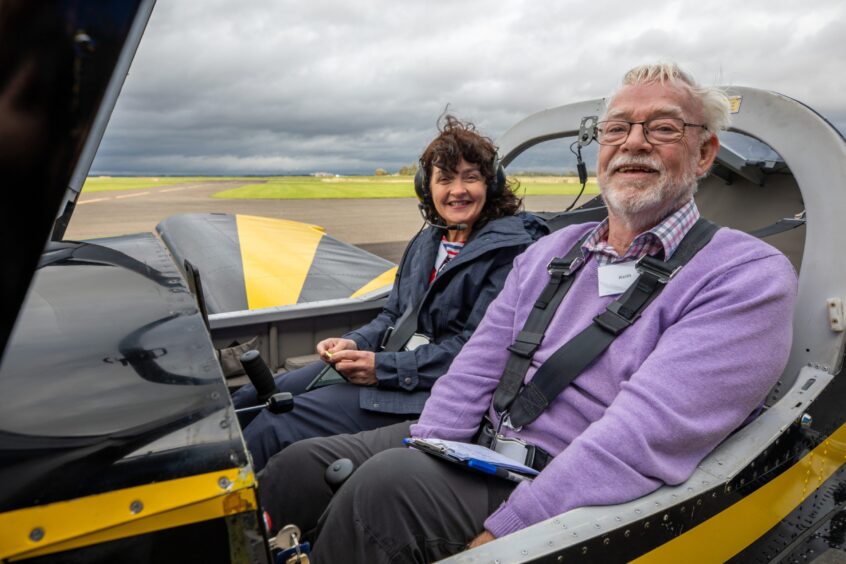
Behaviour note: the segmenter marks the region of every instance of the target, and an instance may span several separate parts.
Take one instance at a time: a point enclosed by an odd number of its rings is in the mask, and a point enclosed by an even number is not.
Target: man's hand
[[[468,544],[468,550],[484,544],[496,539],[489,531],[485,530]]]
[[[375,367],[375,353],[369,351],[347,350],[341,350],[332,354],[331,362],[333,363],[336,370],[346,377],[349,382],[359,385],[375,385],[377,381]]]
[[[316,351],[324,361],[333,363],[336,361],[332,358],[336,352],[346,350],[357,350],[357,346],[356,342],[350,339],[338,338],[332,338],[323,340],[317,344]]]

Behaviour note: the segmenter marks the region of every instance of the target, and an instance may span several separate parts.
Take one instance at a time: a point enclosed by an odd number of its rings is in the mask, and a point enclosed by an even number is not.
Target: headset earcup
[[[420,163],[415,174],[414,185],[415,192],[420,202],[425,203],[429,194],[429,184],[425,168],[422,163]]]
[[[494,168],[495,172],[493,183],[488,186],[488,198],[496,198],[502,195],[506,186],[506,175],[504,169],[498,160],[496,160]]]

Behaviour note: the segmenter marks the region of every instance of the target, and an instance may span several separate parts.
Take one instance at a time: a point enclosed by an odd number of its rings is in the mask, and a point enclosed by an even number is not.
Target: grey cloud
[[[402,2],[375,0],[362,3],[322,0],[306,2],[259,0],[243,3],[219,0],[183,0],[157,4],[91,173],[157,173],[258,174],[308,172],[314,169],[366,174],[378,167],[394,168],[412,162],[435,132],[435,122],[448,103],[455,114],[475,122],[484,133],[497,137],[519,120],[538,110],[608,94],[628,67],[653,59],[676,59],[705,83],[741,84],[780,91],[810,104],[843,129],[846,111],[841,100],[846,74],[846,54],[841,36],[845,9],[837,0],[819,0],[811,11],[792,2],[701,2],[697,4],[648,0],[637,3],[535,0]],[[566,146],[533,148],[536,154],[521,157],[525,166],[551,170],[571,167]]]

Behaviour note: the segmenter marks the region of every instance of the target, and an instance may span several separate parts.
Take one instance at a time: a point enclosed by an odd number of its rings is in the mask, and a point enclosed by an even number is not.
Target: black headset
[[[506,188],[506,174],[496,154],[494,157],[494,178],[487,181],[486,188],[486,197],[488,201],[499,198]],[[431,205],[431,200],[430,181],[426,169],[422,160],[418,161],[418,168],[414,180],[414,186],[415,192],[421,204],[427,206]]]

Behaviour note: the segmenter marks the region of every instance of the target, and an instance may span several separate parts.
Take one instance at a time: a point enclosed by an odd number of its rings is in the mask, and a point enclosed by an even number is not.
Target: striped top
[[[431,284],[437,275],[449,261],[453,259],[461,250],[465,243],[463,242],[449,242],[445,236],[440,240],[441,241],[432,271],[430,277],[429,283]]]

